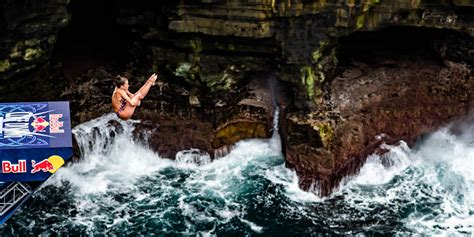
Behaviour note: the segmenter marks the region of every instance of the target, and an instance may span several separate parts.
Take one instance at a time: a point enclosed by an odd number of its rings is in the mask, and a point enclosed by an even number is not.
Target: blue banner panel
[[[69,106],[69,102],[36,102],[34,103],[0,103],[0,182],[8,182],[15,181],[19,182],[38,181],[44,181],[68,160],[72,157],[72,138]]]
[[[0,103],[0,150],[7,149],[20,149],[43,148],[72,147],[71,126],[70,121],[69,102],[37,102],[33,103]]]
[[[0,158],[1,162],[0,171],[0,181],[5,182],[18,181],[18,182],[41,181],[45,181],[64,164],[68,160],[71,158],[73,153],[72,148],[52,148],[48,149],[35,149],[21,150],[17,149],[7,150],[0,150]]]

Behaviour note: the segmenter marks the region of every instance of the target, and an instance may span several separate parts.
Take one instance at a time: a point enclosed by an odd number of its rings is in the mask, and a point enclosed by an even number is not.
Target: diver
[[[155,82],[158,77],[158,74],[152,74],[144,85],[133,95],[129,90],[129,83],[127,78],[122,76],[118,75],[115,80],[115,88],[112,97],[112,106],[114,111],[118,117],[124,120],[127,120],[131,118],[137,106],[139,106],[141,101],[147,94],[152,86],[155,85]]]

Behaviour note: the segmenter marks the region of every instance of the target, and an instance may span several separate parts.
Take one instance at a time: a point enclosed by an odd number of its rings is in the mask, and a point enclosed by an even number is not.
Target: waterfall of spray
[[[195,149],[178,152],[175,161],[162,158],[142,144],[133,140],[132,135],[135,121],[120,121],[111,114],[77,126],[73,131],[82,154],[80,161],[58,171],[48,183],[48,188],[67,188],[72,209],[65,212],[75,212],[74,216],[51,226],[51,230],[70,232],[72,230],[85,229],[90,233],[99,233],[107,228],[111,233],[132,234],[148,233],[154,230],[169,234],[214,233],[218,227],[231,225],[252,232],[262,232],[262,227],[251,221],[252,215],[248,213],[248,202],[254,199],[262,201],[257,193],[266,185],[265,171],[283,163],[278,132],[278,113],[274,118],[274,131],[271,139],[252,139],[238,142],[233,150],[223,158],[210,162],[210,156]],[[153,229],[142,229],[142,225],[150,225]]]
[[[269,88],[271,99],[271,106],[272,110],[273,118],[274,131],[279,131],[279,139],[280,149],[282,152],[283,156],[286,156],[287,145],[288,135],[285,110],[286,104],[285,93],[283,93],[283,90],[279,83],[275,73],[270,73],[267,79],[267,87]],[[272,134],[275,136],[275,133]]]
[[[105,116],[80,125],[73,129],[73,133],[77,141],[81,154],[81,162],[62,170],[57,174],[55,179],[51,179],[51,182],[57,182],[65,180],[77,186],[81,193],[98,193],[108,191],[110,186],[121,185],[125,188],[134,180],[152,173],[160,169],[164,166],[170,165],[171,161],[163,160],[159,162],[156,158],[156,155],[152,152],[144,145],[132,139],[133,125],[136,121],[131,120],[123,121],[110,114]]]
[[[271,146],[273,149],[273,150],[278,152],[281,153],[281,139],[279,133],[279,115],[280,111],[279,107],[275,107],[273,118],[273,124],[272,135],[270,141]]]

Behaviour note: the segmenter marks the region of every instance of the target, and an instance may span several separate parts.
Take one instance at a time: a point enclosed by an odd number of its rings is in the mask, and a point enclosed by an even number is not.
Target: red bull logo
[[[19,163],[17,164],[13,164],[9,161],[2,161],[2,173],[27,173],[26,160],[19,160]]]
[[[31,124],[34,129],[35,129],[34,132],[44,132],[44,129],[50,124],[42,117],[35,117],[35,119]]]
[[[33,159],[32,162],[32,169],[31,173],[35,173],[40,171],[44,172],[48,172],[49,171],[54,170],[54,166],[53,165],[48,159],[44,159],[43,161],[36,163]]]
[[[32,162],[32,168],[31,173],[33,174],[42,171],[42,172],[46,172],[55,173],[59,167],[60,168],[65,163],[63,158],[59,156],[55,155],[53,155],[47,159],[41,160],[43,161],[36,163],[33,159]]]

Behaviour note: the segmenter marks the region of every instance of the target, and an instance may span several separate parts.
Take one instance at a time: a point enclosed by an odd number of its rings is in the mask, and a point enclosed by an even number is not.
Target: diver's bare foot
[[[154,86],[157,78],[159,77],[154,73],[155,74],[153,74],[149,77],[148,82],[151,82],[152,84],[152,86]]]

